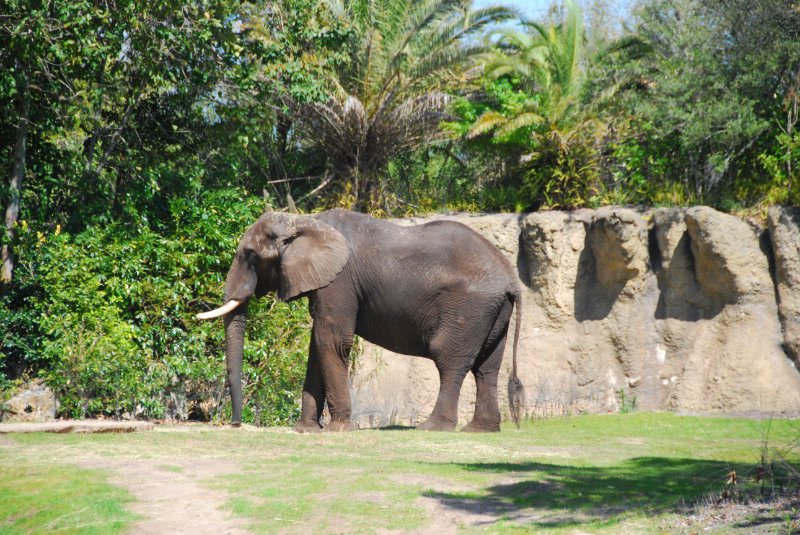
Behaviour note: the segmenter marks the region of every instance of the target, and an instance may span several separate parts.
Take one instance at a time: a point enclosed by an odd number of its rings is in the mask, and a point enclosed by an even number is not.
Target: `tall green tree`
[[[345,22],[335,19],[326,5],[318,0],[274,0],[243,3],[238,13],[237,28],[240,32],[243,50],[233,77],[225,87],[225,102],[218,103],[214,110],[219,114],[219,123],[215,129],[219,144],[224,146],[227,159],[238,171],[236,179],[240,185],[251,191],[269,195],[282,205],[287,194],[297,197],[308,192],[325,173],[325,158],[299,140],[292,115],[283,112],[285,98],[299,104],[326,100],[331,91],[330,75],[347,57],[343,50],[349,34]]]
[[[596,146],[603,132],[591,106],[582,100],[586,68],[584,15],[577,3],[568,0],[562,19],[549,23],[524,21],[521,29],[499,30],[494,37],[497,46],[486,58],[485,71],[490,78],[510,78],[520,91],[529,96],[521,107],[511,110],[486,110],[475,122],[469,132],[471,138],[490,132],[499,139],[521,131],[530,137],[529,151],[521,158],[527,168],[523,186],[531,204],[545,203],[550,206],[575,206],[585,203],[597,174]]]
[[[3,242],[3,281],[12,280],[14,261],[10,250],[21,214],[53,226],[60,223],[79,226],[86,223],[86,216],[124,208],[130,199],[159,189],[158,179],[144,169],[143,160],[152,159],[153,150],[163,151],[169,144],[152,144],[164,128],[174,144],[182,143],[183,121],[201,116],[197,103],[212,93],[221,77],[236,61],[236,35],[231,29],[231,18],[237,4],[223,0],[194,3],[179,0],[144,2],[120,0],[98,2],[93,0],[35,2],[4,0],[0,6],[0,115],[14,152],[4,155],[4,168],[10,170],[10,180],[2,195],[6,206],[5,235]],[[26,196],[36,200],[24,207]]]
[[[449,100],[447,92],[456,82],[464,80],[473,59],[486,48],[474,38],[490,24],[512,17],[514,12],[501,6],[472,10],[470,0],[389,0],[382,2],[367,0],[328,0],[328,5],[335,18],[349,22],[350,35],[346,47],[348,61],[337,68],[331,80],[333,91],[330,99],[323,103],[298,103],[295,98],[288,101],[302,136],[324,150],[330,163],[332,177],[350,196],[347,202],[351,207],[364,209],[368,203],[381,197],[382,174],[391,158],[441,137],[440,124]]]
[[[518,77],[521,89],[539,97],[530,101],[530,108],[510,119],[500,114],[488,112],[482,115],[474,127],[474,134],[496,128],[499,135],[524,127],[548,123],[554,130],[556,137],[562,137],[558,128],[573,122],[580,106],[580,94],[584,77],[583,55],[585,35],[582,11],[578,5],[570,1],[563,22],[551,24],[542,24],[531,21],[523,22],[523,30],[502,30],[497,33],[497,48],[487,56],[485,70],[490,77],[497,78],[504,76]]]
[[[789,178],[793,174],[791,141],[797,116],[793,113],[800,61],[800,14],[794,2],[783,0],[702,2],[698,0],[641,0],[636,9],[636,32],[651,45],[653,54],[641,63],[641,70],[651,82],[648,97],[640,101],[636,112],[647,119],[647,130],[653,134],[644,137],[646,150],[658,151],[670,160],[667,179],[680,184],[700,201],[718,203],[734,199],[751,202],[769,190],[788,192],[796,188],[796,179]],[[775,195],[773,201],[787,201],[787,196]],[[778,165],[770,171],[769,162]]]

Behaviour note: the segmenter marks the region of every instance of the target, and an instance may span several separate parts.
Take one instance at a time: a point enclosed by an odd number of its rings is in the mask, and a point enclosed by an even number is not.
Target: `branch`
[[[111,151],[115,148],[117,140],[120,136],[122,131],[127,124],[133,110],[138,104],[141,95],[141,91],[136,91],[136,94],[134,98],[129,104],[119,124],[113,133],[107,147],[105,149],[101,159],[96,168],[95,171],[98,175],[105,166],[108,161]]]
[[[297,200],[296,203],[299,203],[310,197],[314,195],[326,187],[333,179],[333,175],[325,177],[322,183],[316,188],[302,197]]]

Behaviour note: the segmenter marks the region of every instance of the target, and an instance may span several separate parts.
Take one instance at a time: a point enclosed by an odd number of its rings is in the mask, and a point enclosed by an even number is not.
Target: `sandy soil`
[[[12,423],[0,423],[0,434],[48,432],[53,433],[122,433],[152,430],[154,426],[153,422],[137,421],[91,420],[57,420],[49,422],[35,423],[30,422]]]

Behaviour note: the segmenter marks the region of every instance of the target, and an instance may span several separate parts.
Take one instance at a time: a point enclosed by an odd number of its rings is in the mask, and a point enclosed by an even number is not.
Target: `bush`
[[[4,378],[41,375],[58,394],[61,415],[75,417],[91,416],[218,419],[230,413],[225,389],[224,334],[221,322],[198,322],[193,314],[220,304],[224,278],[240,235],[262,210],[261,201],[238,190],[221,190],[172,201],[170,205],[171,222],[158,232],[146,227],[130,228],[122,224],[89,228],[73,236],[56,230],[47,236],[21,227],[18,279],[5,299],[7,306],[0,313],[0,325],[18,334],[4,336],[0,350]],[[287,423],[296,418],[308,341],[308,316],[303,303],[278,304],[268,299],[253,304],[253,321],[249,321],[245,358],[245,394],[248,404],[245,420],[261,424]]]

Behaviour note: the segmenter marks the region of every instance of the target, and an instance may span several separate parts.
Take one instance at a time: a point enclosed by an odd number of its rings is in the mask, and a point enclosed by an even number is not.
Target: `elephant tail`
[[[518,290],[509,294],[509,298],[516,308],[515,329],[513,344],[512,363],[512,371],[509,377],[508,386],[508,396],[511,415],[514,422],[519,427],[521,416],[521,411],[525,401],[525,395],[524,388],[518,377],[517,370],[517,359],[518,347],[522,318],[522,294]]]

